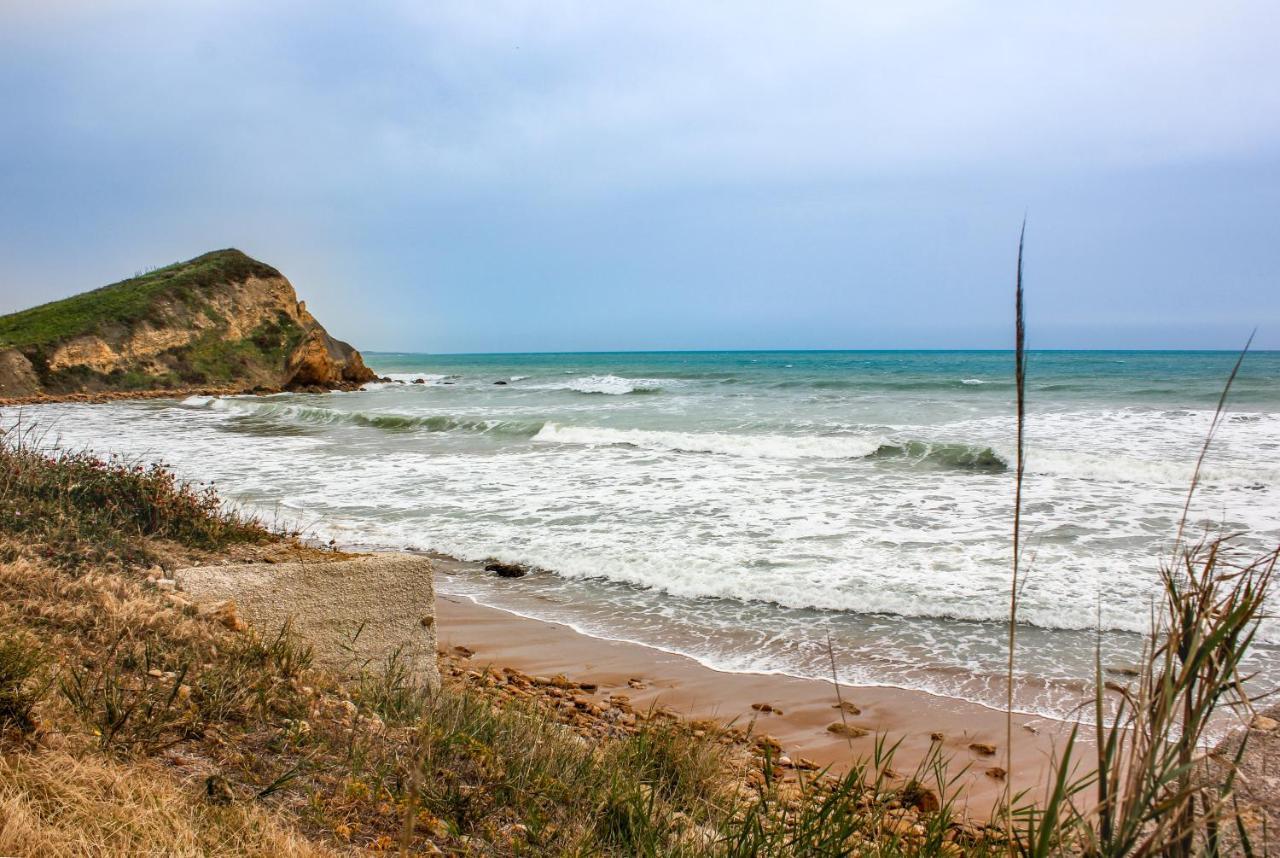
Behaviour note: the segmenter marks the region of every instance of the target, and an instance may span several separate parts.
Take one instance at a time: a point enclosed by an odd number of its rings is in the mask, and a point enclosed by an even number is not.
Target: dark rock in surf
[[[520,578],[526,576],[530,571],[528,567],[521,564],[509,564],[496,561],[492,561],[485,565],[485,571],[494,573],[497,577],[504,578]]]
[[[504,386],[508,384],[508,382],[504,380],[498,380],[492,383],[495,385]]]
[[[421,378],[417,378],[412,381],[413,384],[419,385],[426,384],[425,379]]]

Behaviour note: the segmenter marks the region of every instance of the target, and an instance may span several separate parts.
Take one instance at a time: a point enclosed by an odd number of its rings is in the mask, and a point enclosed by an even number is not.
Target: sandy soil
[[[627,693],[636,708],[665,707],[685,717],[712,718],[741,725],[756,718],[755,730],[774,736],[790,755],[840,767],[872,754],[877,733],[900,745],[892,768],[906,776],[928,755],[935,732],[942,735],[943,752],[954,760],[953,776],[966,769],[959,779],[970,814],[984,819],[1005,788],[1005,781],[989,775],[991,768],[1005,767],[1005,715],[990,708],[919,692],[883,687],[841,687],[840,698],[860,711],[846,714],[847,723],[868,731],[866,736],[850,739],[833,734],[826,728],[842,720],[833,683],[775,675],[728,673],[712,670],[689,658],[639,645],[587,637],[565,626],[525,618],[459,597],[438,595],[436,612],[438,641],[444,651],[463,646],[475,666],[513,667],[535,676],[561,673],[574,680],[598,683],[601,692]],[[1065,742],[1066,726],[1054,720],[1015,715],[1011,787],[1039,796],[1054,746]],[[994,745],[995,754],[984,754],[969,747],[974,744]],[[751,706],[764,703],[782,712],[760,712]]]

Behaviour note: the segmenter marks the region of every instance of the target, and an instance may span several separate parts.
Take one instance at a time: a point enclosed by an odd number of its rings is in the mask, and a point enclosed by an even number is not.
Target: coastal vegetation
[[[87,334],[109,335],[116,326],[128,327],[144,322],[161,323],[165,320],[157,304],[157,298],[169,296],[189,304],[198,305],[203,293],[225,283],[242,282],[252,277],[273,278],[281,276],[277,270],[236,250],[223,250],[205,254],[185,262],[178,262],[105,286],[64,299],[0,317],[0,347],[47,348],[76,336]]]
[[[333,388],[361,383],[374,378],[354,348],[331,337],[298,300],[291,284],[274,268],[231,248],[209,253],[68,298],[0,317],[0,398],[29,399],[52,394],[215,389],[230,392],[304,387]]]

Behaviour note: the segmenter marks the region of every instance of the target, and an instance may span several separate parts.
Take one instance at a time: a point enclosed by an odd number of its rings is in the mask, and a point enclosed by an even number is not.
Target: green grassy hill
[[[353,348],[330,337],[298,300],[292,286],[279,271],[232,248],[213,252],[58,301],[0,317],[0,398],[76,393],[217,387],[252,389],[276,389],[293,386],[339,386],[366,381],[372,377]]]
[[[280,272],[234,248],[212,252],[64,299],[0,317],[0,347],[38,348],[56,344],[83,334],[101,334],[119,326],[130,327],[143,320],[164,321],[154,318],[153,311],[159,296],[172,293],[190,304],[198,302],[200,292],[230,282],[241,282],[251,277],[280,278]]]

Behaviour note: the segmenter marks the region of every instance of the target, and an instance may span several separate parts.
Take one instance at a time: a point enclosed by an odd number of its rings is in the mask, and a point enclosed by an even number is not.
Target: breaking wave
[[[271,403],[200,396],[192,396],[181,402],[182,406],[189,408],[200,408],[262,418],[317,425],[345,424],[370,427],[386,431],[456,432],[499,435],[521,438],[533,438],[543,426],[542,421],[529,421],[464,418],[443,415],[421,416],[373,412],[347,412],[321,407]]]
[[[874,459],[904,459],[912,463],[940,468],[995,473],[1004,472],[1008,467],[1008,462],[990,447],[953,443],[932,443],[916,441],[883,444],[871,455]]]
[[[637,394],[650,394],[662,392],[664,382],[658,379],[644,378],[628,378],[611,375],[592,375],[578,378],[561,383],[524,386],[528,389],[555,390],[566,390],[586,394],[618,395]]]
[[[986,472],[1001,472],[1007,469],[1007,462],[990,448],[960,444],[935,444],[916,441],[888,442],[877,436],[810,436],[691,433],[632,429],[624,430],[601,427],[576,427],[547,423],[534,437],[535,441],[570,444],[627,446],[642,449],[690,453],[706,453],[770,459],[901,459],[909,463],[942,468]]]

